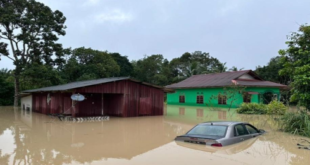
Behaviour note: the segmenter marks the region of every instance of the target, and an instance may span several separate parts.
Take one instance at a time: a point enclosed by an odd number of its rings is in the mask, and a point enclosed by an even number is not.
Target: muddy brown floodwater
[[[198,164],[271,164],[277,164],[281,165],[286,164],[310,165],[310,150],[298,149],[297,143],[307,144],[303,139],[310,141],[310,139],[277,131],[277,125],[274,119],[277,116],[251,115],[240,115],[235,113],[235,110],[217,109],[209,109],[201,107],[190,107],[168,106],[165,109],[165,116],[125,118],[112,118],[108,121],[75,123],[71,122],[63,122],[45,115],[21,110],[10,107],[0,107],[0,165],[10,164],[31,164],[35,165],[48,164],[64,165],[69,164],[92,164],[96,165],[107,164],[111,165],[116,164],[136,164],[140,165],[153,164],[175,164],[179,165]],[[174,142],[173,139],[177,136],[185,133],[196,124],[205,121],[226,121],[224,120],[237,121],[247,121],[259,128],[264,129],[268,132],[264,135],[238,144],[220,148],[208,147],[201,145],[190,144],[179,142]]]

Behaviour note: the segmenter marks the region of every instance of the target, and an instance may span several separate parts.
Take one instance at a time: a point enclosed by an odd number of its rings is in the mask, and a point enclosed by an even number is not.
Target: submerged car
[[[261,135],[266,132],[264,130],[258,129],[252,125],[248,123],[242,122],[205,122],[207,123],[202,123],[197,125],[189,131],[184,135],[180,136],[178,136],[174,139],[177,141],[181,141],[191,143],[202,144],[216,147],[220,147],[229,145],[241,142],[255,137]]]

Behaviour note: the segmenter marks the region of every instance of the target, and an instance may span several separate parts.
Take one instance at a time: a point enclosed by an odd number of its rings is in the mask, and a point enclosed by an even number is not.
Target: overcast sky
[[[181,56],[184,52],[193,52],[197,50],[205,52],[209,52],[211,56],[218,58],[222,62],[227,62],[227,67],[236,66],[239,68],[252,69],[259,65],[266,65],[270,58],[278,55],[278,50],[286,47],[285,43],[287,35],[297,30],[300,24],[310,23],[310,0],[39,0],[55,10],[59,10],[63,12],[67,19],[67,36],[61,37],[60,42],[66,47],[76,48],[84,46],[100,50],[106,50],[110,52],[118,52],[123,55],[127,55],[130,60],[142,59],[144,55],[161,54],[170,61],[173,58]],[[0,63],[0,68],[14,68],[13,63],[4,57]]]

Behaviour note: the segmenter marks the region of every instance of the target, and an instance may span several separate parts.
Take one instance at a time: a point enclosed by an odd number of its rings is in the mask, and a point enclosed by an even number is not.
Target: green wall
[[[175,93],[168,93],[167,96],[167,104],[174,105],[182,105],[197,106],[218,107],[229,107],[230,101],[232,100],[228,99],[227,104],[225,105],[219,105],[217,99],[209,99],[213,96],[218,96],[219,93],[223,93],[225,92],[224,88],[195,88],[191,89],[176,89]],[[280,91],[279,88],[271,88],[253,87],[249,87],[251,88],[246,88],[245,91],[257,92],[261,94],[261,95],[266,92],[271,92],[275,94],[277,94],[279,100],[280,95]],[[233,102],[232,108],[237,108],[243,101],[242,93],[236,93],[235,97],[236,99],[237,100]],[[253,94],[251,98],[251,102],[258,103],[260,103],[260,99],[258,94]],[[203,95],[204,97],[204,103],[202,104],[198,104],[196,103],[196,99],[197,95]],[[184,94],[185,98],[185,103],[179,103],[179,96]]]

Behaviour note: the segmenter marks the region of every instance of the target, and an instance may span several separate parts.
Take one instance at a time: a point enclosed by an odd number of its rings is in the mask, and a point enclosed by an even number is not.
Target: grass
[[[301,110],[297,112],[288,112],[283,115],[278,122],[282,131],[286,132],[303,136],[310,137],[310,116],[306,110]]]

